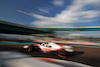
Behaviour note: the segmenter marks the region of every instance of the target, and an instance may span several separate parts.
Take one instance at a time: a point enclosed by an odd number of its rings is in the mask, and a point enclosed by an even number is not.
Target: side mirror
[[[51,49],[51,46],[47,46],[50,47]]]

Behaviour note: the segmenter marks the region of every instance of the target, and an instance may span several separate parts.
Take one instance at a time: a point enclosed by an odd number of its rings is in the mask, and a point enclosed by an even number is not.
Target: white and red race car
[[[24,49],[28,49],[26,50],[30,52],[31,51],[38,50],[44,53],[55,53],[57,56],[62,57],[66,57],[66,53],[69,52],[73,52],[74,51],[72,46],[66,45],[62,45],[56,44],[52,42],[49,42],[45,43],[37,44],[31,45],[27,45],[23,46]]]

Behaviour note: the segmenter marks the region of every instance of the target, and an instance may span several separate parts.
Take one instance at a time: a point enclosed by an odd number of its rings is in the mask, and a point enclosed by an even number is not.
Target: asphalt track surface
[[[27,54],[33,57],[39,57],[52,58],[60,59],[64,60],[68,60],[77,62],[89,65],[95,67],[100,67],[100,48],[96,48],[82,47],[74,47],[75,52],[70,54],[69,52],[68,55],[66,59],[65,58],[61,58],[55,55],[50,54],[46,54],[36,51],[31,52],[27,52],[27,51],[22,49],[22,46],[16,45],[14,46],[0,46],[0,51],[17,51],[22,53]]]

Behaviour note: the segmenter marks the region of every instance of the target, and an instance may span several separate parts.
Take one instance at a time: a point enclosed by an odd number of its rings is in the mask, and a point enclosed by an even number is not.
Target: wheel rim
[[[29,46],[28,51],[32,51],[32,46]]]

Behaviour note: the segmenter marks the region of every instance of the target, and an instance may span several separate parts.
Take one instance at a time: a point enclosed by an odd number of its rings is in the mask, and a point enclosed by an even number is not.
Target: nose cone
[[[69,52],[73,52],[74,51],[72,46],[68,46],[67,45],[63,46],[64,50]]]

